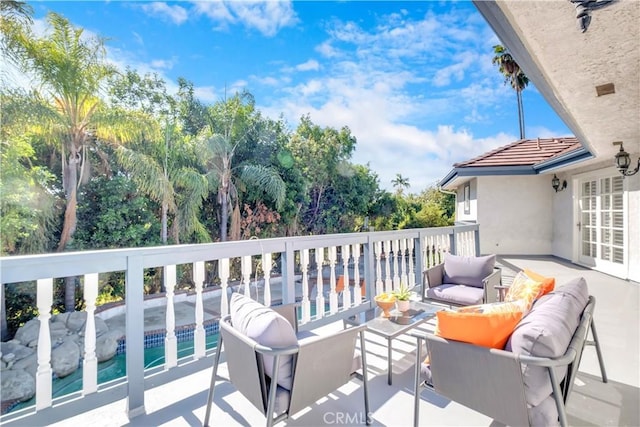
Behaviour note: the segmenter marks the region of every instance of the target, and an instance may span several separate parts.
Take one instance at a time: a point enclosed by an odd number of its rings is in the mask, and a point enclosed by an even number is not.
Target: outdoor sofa
[[[503,424],[539,426],[567,425],[565,405],[570,395],[585,343],[595,344],[603,382],[608,382],[593,319],[596,298],[589,295],[585,278],[576,278],[552,292],[539,298],[528,313],[517,324],[503,349],[490,348],[444,338],[434,335],[413,333],[417,338],[414,416],[414,425],[419,424],[419,387],[426,382],[439,394],[488,416]],[[426,340],[429,365],[423,362],[422,347]],[[588,330],[592,332],[593,342],[587,341]]]

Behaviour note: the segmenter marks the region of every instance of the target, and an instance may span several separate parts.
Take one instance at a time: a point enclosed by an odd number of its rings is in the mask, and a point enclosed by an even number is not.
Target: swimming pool
[[[106,383],[126,376],[126,353],[120,353],[109,360],[98,364],[98,384]],[[82,390],[82,380],[83,374],[81,365],[74,373],[66,377],[53,379],[52,384],[52,394],[54,399],[69,394]],[[163,345],[162,346],[150,347],[144,349],[144,370],[162,365],[165,359],[165,349]],[[193,339],[184,341],[178,343],[178,359],[188,357],[194,353],[194,348]],[[214,348],[217,344],[218,334],[214,333],[206,336],[206,349]],[[35,405],[35,395],[32,399],[18,404],[11,408],[8,412],[26,408]]]

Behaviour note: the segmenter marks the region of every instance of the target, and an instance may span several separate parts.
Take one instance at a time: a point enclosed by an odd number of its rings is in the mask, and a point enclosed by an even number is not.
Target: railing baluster
[[[338,296],[336,292],[336,280],[335,267],[337,258],[336,249],[335,245],[328,248],[329,253],[328,255],[330,267],[330,313],[334,314],[338,312]]]
[[[220,311],[222,316],[229,314],[229,310],[228,289],[228,281],[230,274],[230,262],[228,258],[223,258],[218,260],[219,272],[218,272],[221,283],[221,304]]]
[[[177,365],[177,339],[175,333],[175,318],[174,295],[176,283],[176,265],[168,265],[164,267],[164,277],[166,293],[166,325],[165,348],[165,371]]]
[[[53,278],[37,279],[37,305],[39,314],[38,319],[40,323],[37,352],[37,359],[38,365],[36,375],[36,410],[40,410],[52,406],[52,368],[50,363],[51,355],[51,344],[49,322],[51,315],[51,309],[53,302]]]
[[[375,291],[375,295],[380,295],[383,291],[383,285],[382,274],[381,261],[382,247],[382,243],[383,242],[379,241],[375,243],[375,264],[376,268],[375,281],[376,290]]]
[[[404,283],[408,287],[407,267],[406,262],[406,253],[407,243],[406,239],[400,239],[400,255],[401,259],[400,260],[401,272],[400,283]]]
[[[193,274],[196,291],[195,323],[194,338],[194,360],[204,357],[206,352],[206,333],[204,327],[203,291],[203,287],[205,275],[205,266],[204,261],[199,261],[193,263]]]
[[[343,309],[351,308],[351,296],[349,276],[349,267],[350,249],[350,245],[343,245],[342,248],[343,272],[344,286],[342,301],[343,301]]]
[[[353,246],[354,271],[354,305],[356,306],[362,304],[362,290],[360,284],[359,259],[360,259],[360,244],[356,242]]]
[[[391,241],[384,241],[385,264],[385,287],[384,292],[391,292],[393,289],[393,283],[391,279],[390,259],[391,255]]]
[[[272,266],[272,253],[267,253],[262,255],[262,264],[264,275],[264,306],[271,306],[271,291],[270,282]]]
[[[309,253],[309,249],[302,249],[300,252],[300,266],[302,274],[302,301],[301,305],[302,311],[302,323],[306,323],[310,321],[310,304],[308,292],[308,275]]]
[[[96,345],[95,311],[96,307],[96,300],[98,293],[98,272],[84,275],[84,298],[86,305],[87,321],[86,319],[84,346],[83,371],[83,389],[82,394],[87,395],[97,391],[97,368]]]
[[[315,248],[315,256],[317,268],[316,285],[316,314],[317,318],[321,318],[324,316],[325,308],[324,287],[323,276],[324,252],[324,248]]]
[[[252,263],[251,256],[242,256],[241,260],[242,282],[244,286],[244,294],[249,297],[251,297],[251,283]]]
[[[392,289],[395,290],[399,285],[400,279],[398,266],[399,248],[399,241],[394,239],[393,244],[393,279],[392,283],[393,283]]]

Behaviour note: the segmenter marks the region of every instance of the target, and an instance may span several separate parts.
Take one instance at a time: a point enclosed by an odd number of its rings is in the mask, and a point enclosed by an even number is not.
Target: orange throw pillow
[[[537,281],[531,278],[521,271],[516,274],[512,284],[508,289],[504,299],[505,302],[510,302],[519,300],[523,300],[527,301],[530,308],[534,301],[542,295],[543,289],[543,284],[541,281]]]
[[[530,278],[534,280],[542,283],[542,288],[543,290],[541,296],[546,294],[554,290],[555,286],[555,278],[551,277],[546,277],[532,271],[528,269],[524,269],[523,272]]]
[[[436,312],[437,322],[435,335],[448,339],[470,343],[485,347],[502,349],[526,310],[527,303],[523,301],[515,301],[513,302],[504,302],[465,307],[457,311],[440,311]]]

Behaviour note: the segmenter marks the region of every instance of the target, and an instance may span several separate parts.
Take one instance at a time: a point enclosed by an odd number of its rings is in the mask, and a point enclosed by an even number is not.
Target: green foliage
[[[195,97],[193,83],[180,76],[178,82],[179,89],[176,97],[178,113],[178,118],[182,124],[182,128],[186,135],[195,136],[205,129],[207,125],[207,107]]]
[[[374,206],[373,224],[377,230],[390,230],[412,228],[422,228],[448,226],[453,224],[453,217],[455,210],[455,199],[453,195],[442,193],[435,186],[425,190],[419,195],[404,195],[397,193],[393,195],[386,194],[379,198]]]
[[[299,220],[304,231],[315,234],[340,231],[340,217],[332,214],[326,214],[325,209],[340,209],[344,210],[344,206],[334,204],[341,202],[335,187],[354,176],[354,170],[349,160],[355,148],[356,138],[351,135],[350,129],[346,126],[339,130],[329,127],[323,128],[313,123],[309,116],[303,116],[287,147],[296,161],[296,165],[301,171],[307,182],[307,187],[309,195],[309,202],[302,206]]]
[[[36,282],[26,282],[18,284],[3,284],[4,288],[4,295],[6,302],[6,308],[5,312],[8,331],[8,336],[13,337],[17,329],[29,320],[37,316],[36,293],[35,289],[36,287]]]
[[[32,146],[30,136],[23,131],[28,118],[18,114],[25,99],[23,95],[16,93],[2,93],[2,106],[7,108],[0,136],[0,209],[2,213],[0,223],[1,254],[21,254],[43,252],[51,248],[57,219],[55,205],[56,198],[50,192],[54,178],[47,168],[32,164],[36,160],[36,154]]]
[[[78,209],[78,229],[74,237],[73,245],[74,249],[94,249],[140,247],[156,245],[160,244],[160,224],[154,214],[155,205],[143,195],[139,193],[131,180],[123,176],[117,176],[112,179],[101,177],[95,178],[82,189]]]
[[[156,73],[141,76],[135,71],[128,68],[124,72],[116,74],[110,79],[109,88],[110,101],[114,106],[130,110],[138,111],[158,117],[170,117],[176,114],[177,105],[177,101],[167,93],[166,84]]]

